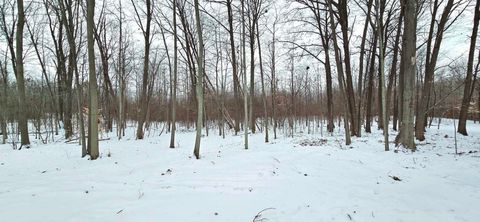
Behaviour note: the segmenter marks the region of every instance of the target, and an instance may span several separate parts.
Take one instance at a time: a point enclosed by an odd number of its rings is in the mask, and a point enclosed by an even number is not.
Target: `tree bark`
[[[16,41],[16,75],[18,94],[18,101],[19,103],[18,108],[19,118],[18,123],[21,136],[21,145],[24,146],[29,147],[30,143],[28,131],[28,115],[27,111],[29,110],[27,105],[25,84],[24,75],[23,52],[23,35],[25,20],[24,4],[23,0],[17,0],[17,11],[18,15]]]
[[[405,9],[405,16],[404,33],[402,39],[402,53],[401,60],[402,58],[404,84],[402,86],[402,107],[402,119],[399,133],[397,136],[396,141],[397,145],[401,145],[414,151],[417,150],[414,141],[414,126],[413,122],[414,116],[414,111],[415,77],[416,73],[415,69],[416,63],[416,22],[417,0],[406,0],[403,2]]]
[[[197,103],[197,114],[196,135],[194,149],[194,154],[197,159],[200,159],[200,150],[201,134],[203,123],[204,100],[203,89],[203,79],[204,71],[203,67],[204,63],[204,53],[203,38],[202,27],[200,18],[199,5],[198,0],[194,0],[194,4],[196,25],[198,42],[198,49],[197,66],[198,66],[196,79],[197,78],[196,86],[197,98],[198,102]]]
[[[87,3],[87,40],[88,54],[89,76],[89,126],[88,145],[88,149],[91,159],[93,160],[97,159],[99,155],[98,138],[98,99],[97,84],[95,68],[94,35],[94,18],[95,0],[88,0]]]

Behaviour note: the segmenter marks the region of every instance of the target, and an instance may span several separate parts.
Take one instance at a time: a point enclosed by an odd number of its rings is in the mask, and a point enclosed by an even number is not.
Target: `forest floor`
[[[360,138],[354,138],[351,146],[344,146],[342,133],[336,130],[334,135],[297,133],[291,138],[279,133],[279,138],[264,144],[264,134],[258,133],[250,136],[250,150],[243,150],[243,135],[227,135],[225,140],[212,131],[209,136],[202,139],[201,160],[196,160],[192,154],[195,133],[191,131],[177,132],[177,149],[168,148],[170,135],[153,132],[144,140],[135,140],[133,127],[129,129],[127,137],[119,141],[113,133],[103,136],[111,139],[100,142],[101,159],[93,161],[81,157],[81,147],[74,143],[66,143],[64,139],[47,145],[35,144],[29,149],[13,150],[11,145],[0,145],[0,221],[177,221],[181,222],[200,221],[242,222],[253,221],[302,222],[333,221],[430,221],[434,222],[477,221],[480,215],[480,124],[468,123],[469,136],[457,135],[459,156],[455,154],[453,121],[443,120],[439,130],[433,125],[426,134],[427,140],[418,144],[418,151],[414,153],[401,149],[394,152],[394,144],[390,143],[391,151],[385,153],[381,131],[375,131]],[[390,142],[394,139],[396,132],[390,132]]]

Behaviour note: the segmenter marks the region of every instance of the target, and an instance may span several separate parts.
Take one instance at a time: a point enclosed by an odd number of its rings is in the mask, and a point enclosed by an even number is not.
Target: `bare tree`
[[[470,39],[470,45],[467,64],[467,74],[465,80],[463,96],[461,108],[459,116],[458,128],[457,132],[463,135],[467,135],[466,123],[468,111],[472,97],[474,89],[474,81],[472,81],[473,71],[473,66],[475,50],[477,36],[478,32],[478,28],[480,20],[480,0],[477,0],[474,13],[474,19],[472,33]]]
[[[197,159],[200,159],[200,146],[203,122],[204,100],[203,88],[204,70],[203,66],[204,64],[204,48],[202,28],[200,17],[199,5],[198,0],[194,0],[194,7],[197,33],[198,43],[198,47],[197,66],[198,66],[196,78],[197,82],[196,86],[197,98],[197,116],[196,131],[196,135],[194,149],[194,154]]]
[[[402,114],[400,124],[400,130],[396,140],[397,145],[401,145],[412,150],[417,150],[414,141],[414,127],[413,122],[414,116],[415,72],[416,60],[417,62],[416,53],[416,22],[417,0],[406,0],[401,2],[405,8],[404,21],[405,21],[404,28],[404,32],[402,40],[402,54],[401,58],[403,67],[403,72],[400,72],[400,78],[404,79],[400,89],[402,97]]]
[[[7,124],[7,114],[8,112],[7,107],[9,107],[8,102],[8,95],[7,93],[9,81],[8,83],[7,59],[7,54],[5,51],[5,55],[3,60],[0,60],[0,73],[2,78],[0,82],[2,86],[0,97],[0,101],[2,105],[0,109],[0,128],[2,136],[2,144],[5,144],[8,137]]]
[[[248,99],[249,99],[247,87],[247,83],[246,64],[246,46],[245,41],[246,43],[245,20],[245,0],[241,0],[242,29],[242,33],[241,37],[242,41],[242,65],[243,83],[244,91],[243,89],[244,97],[244,148],[248,150]]]
[[[172,93],[171,101],[172,99],[171,116],[172,126],[171,131],[170,148],[175,148],[175,142],[176,120],[176,106],[177,100],[176,102],[177,86],[177,73],[178,67],[177,63],[178,57],[177,40],[178,36],[177,33],[177,29],[176,10],[177,4],[176,0],[173,0],[173,29],[174,43],[173,74]]]
[[[88,50],[89,84],[89,126],[88,145],[87,149],[91,159],[93,160],[97,159],[99,155],[98,138],[98,103],[97,84],[95,68],[94,35],[94,20],[95,0],[91,0],[87,2],[87,44]]]
[[[334,13],[331,4],[328,4],[328,10],[330,15],[329,20],[331,31],[333,38],[332,38],[334,46],[335,61],[337,66],[338,83],[340,87],[341,94],[344,102],[344,118],[345,142],[346,146],[351,144],[351,134],[350,130],[353,128],[349,127],[348,120],[352,114],[351,110],[348,105],[349,103],[349,96],[350,96],[345,88],[345,84],[343,66],[341,61],[342,59],[340,53],[340,47],[339,49],[336,33],[336,28],[334,20]]]
[[[256,24],[257,34],[258,49],[259,57],[259,64],[261,76],[262,97],[263,103],[264,115],[263,122],[265,133],[265,142],[267,143],[269,142],[268,127],[268,120],[267,101],[266,94],[265,90],[263,62],[262,61],[261,42],[260,41],[260,32],[258,22],[258,20]]]
[[[23,34],[25,22],[25,17],[24,4],[23,0],[17,0],[17,9],[18,17],[16,33],[16,75],[18,94],[18,101],[19,103],[18,108],[19,118],[18,122],[21,135],[21,145],[28,148],[30,143],[29,137],[28,126],[28,120],[27,111],[28,109],[26,99],[26,94],[24,74],[23,48]]]
[[[146,120],[148,107],[147,94],[149,82],[149,71],[151,40],[151,23],[152,19],[153,7],[151,0],[145,0],[145,6],[146,20],[144,25],[143,23],[139,11],[138,7],[135,2],[131,0],[135,13],[136,17],[136,21],[142,31],[144,40],[144,51],[143,72],[141,88],[140,99],[138,109],[138,122],[136,134],[137,139],[144,139],[144,124]]]
[[[379,71],[380,79],[379,86],[381,89],[381,102],[383,110],[381,118],[383,119],[383,125],[384,123],[383,129],[384,139],[385,151],[389,151],[388,130],[388,119],[387,115],[386,92],[385,84],[384,61],[385,61],[384,54],[385,54],[383,44],[384,27],[383,22],[383,16],[385,1],[383,0],[376,0],[377,25],[377,32],[379,40]]]
[[[461,1],[448,0],[441,15],[439,22],[436,17],[438,9],[443,1],[435,0],[433,6],[432,18],[431,20],[427,42],[424,83],[417,113],[415,121],[415,138],[421,141],[425,139],[424,135],[426,123],[426,118],[428,111],[428,105],[430,101],[430,95],[433,84],[435,71],[443,36],[446,31],[458,16],[453,18],[453,19],[449,24],[448,22],[453,12],[464,3]]]

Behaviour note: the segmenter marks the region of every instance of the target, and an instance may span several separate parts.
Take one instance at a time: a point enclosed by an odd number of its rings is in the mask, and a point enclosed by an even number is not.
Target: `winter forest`
[[[480,18],[480,0],[139,0],[0,0],[0,206],[0,220],[5,221],[394,221],[477,221],[480,216],[480,45],[478,34]]]

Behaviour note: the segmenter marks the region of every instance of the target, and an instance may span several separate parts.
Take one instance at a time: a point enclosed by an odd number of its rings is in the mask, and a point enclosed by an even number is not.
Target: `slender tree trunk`
[[[16,49],[16,75],[18,94],[18,108],[19,118],[18,123],[21,136],[21,145],[28,148],[30,143],[28,131],[28,115],[27,111],[29,110],[27,104],[26,99],[26,95],[24,75],[23,52],[23,34],[25,21],[24,4],[23,0],[17,0],[17,6],[18,16],[17,20]]]
[[[242,24],[242,71],[243,75],[244,99],[244,148],[248,150],[248,90],[247,84],[246,63],[246,45],[245,40],[246,42],[245,25],[245,0],[241,0],[241,4]]]
[[[172,92],[171,105],[172,103],[171,114],[171,121],[172,126],[171,129],[170,148],[175,148],[175,142],[176,120],[176,105],[177,83],[177,73],[178,68],[177,66],[178,54],[177,37],[178,39],[177,32],[176,11],[177,4],[176,3],[177,0],[173,0],[173,24],[174,34],[173,32],[174,38],[174,56],[173,61],[174,59],[173,80],[173,86],[170,86],[173,88]]]
[[[371,133],[372,114],[373,100],[373,89],[374,83],[375,61],[375,57],[377,45],[378,41],[377,42],[378,35],[374,34],[373,39],[373,45],[371,49],[369,65],[368,79],[367,98],[365,124],[365,129],[367,133]]]
[[[203,123],[204,100],[203,91],[203,79],[204,71],[203,67],[204,63],[204,51],[203,38],[202,27],[200,18],[199,5],[198,0],[194,0],[194,4],[196,25],[198,41],[198,49],[197,66],[198,66],[196,79],[197,79],[196,85],[197,99],[198,100],[197,105],[197,117],[196,134],[194,150],[194,154],[197,159],[200,159],[200,150],[201,134]]]
[[[83,93],[82,90],[79,80],[79,74],[77,68],[75,71],[75,80],[77,91],[77,104],[79,115],[78,114],[80,125],[80,140],[82,148],[82,158],[86,156],[87,154],[87,146],[85,138],[86,137],[85,132],[84,116],[82,110]]]
[[[384,0],[376,0],[377,20],[377,28],[379,47],[379,72],[380,78],[379,87],[381,92],[381,98],[382,110],[383,110],[381,118],[383,119],[383,127],[384,141],[385,151],[389,151],[388,128],[389,123],[387,115],[386,92],[385,82],[384,65],[384,56],[383,37],[384,33],[383,18],[383,10],[380,5],[384,5]]]
[[[387,113],[387,117],[391,116],[389,115],[389,109],[391,103],[392,93],[393,90],[393,98],[396,98],[396,90],[394,89],[396,80],[398,59],[401,30],[403,23],[403,7],[401,7],[401,11],[399,17],[396,33],[394,45],[393,50],[393,56],[388,81],[386,100],[387,107],[386,111]],[[393,126],[393,129],[396,130],[397,128],[397,104],[394,100]]]
[[[337,5],[339,14],[338,18],[341,29],[341,32],[343,40],[343,52],[344,50],[343,58],[345,66],[344,70],[346,83],[345,89],[347,94],[349,113],[351,125],[351,134],[356,136],[360,136],[357,133],[357,123],[354,117],[356,104],[355,99],[355,94],[353,89],[353,85],[351,67],[350,53],[349,44],[349,35],[348,31],[349,31],[348,17],[347,0],[339,0]],[[332,7],[333,1],[334,0],[330,0],[329,6]]]
[[[0,99],[2,106],[0,109],[0,127],[2,134],[2,144],[6,144],[6,140],[8,139],[7,120],[7,114],[8,112],[7,107],[9,107],[8,102],[8,95],[7,93],[8,83],[7,62],[6,57],[8,56],[5,56],[4,65],[0,60],[0,73],[2,78],[2,82],[1,82],[3,86],[2,89],[2,94],[0,98]]]
[[[368,31],[368,27],[370,26],[371,9],[373,1],[374,0],[368,0],[367,5],[367,9],[366,18],[363,31],[361,43],[360,47],[359,70],[357,94],[358,104],[356,117],[357,121],[357,132],[359,136],[361,136],[362,128],[361,130],[362,117],[363,85],[364,64],[365,46],[367,38]]]
[[[318,16],[317,20],[317,24],[319,27],[319,31],[321,39],[324,52],[325,59],[324,64],[326,78],[327,98],[327,131],[332,133],[335,127],[334,123],[333,114],[333,100],[332,73],[330,57],[330,52],[329,54],[330,48],[329,43],[330,39],[328,29],[328,21],[323,26],[320,21],[320,10],[319,3],[317,3],[317,12]]]
[[[63,77],[63,88],[64,92],[62,94],[65,100],[64,103],[64,110],[63,117],[65,133],[65,139],[70,138],[73,134],[72,116],[73,100],[72,86],[73,80],[74,72],[76,68],[77,58],[77,51],[76,47],[75,38],[76,29],[74,19],[74,14],[73,10],[79,6],[74,6],[74,2],[70,0],[66,1],[59,1],[60,11],[62,19],[61,20],[66,30],[67,41],[69,46],[68,57],[68,65]],[[64,5],[68,3],[68,7]]]
[[[254,112],[255,94],[255,84],[254,80],[255,74],[255,61],[254,57],[255,51],[255,34],[256,36],[255,27],[255,20],[252,22],[251,20],[250,28],[251,29],[249,34],[250,57],[250,86],[249,88],[250,92],[249,107],[249,111],[250,129],[252,133],[256,133],[256,127],[255,125],[256,121],[256,117]]]
[[[241,103],[241,99],[239,93],[240,84],[238,76],[238,70],[236,52],[234,33],[233,23],[232,0],[228,0],[226,1],[228,16],[229,29],[230,51],[231,49],[233,76],[233,82],[234,86],[233,86],[235,102],[237,108],[237,112],[234,112],[235,123],[234,127],[235,133],[236,134],[240,131],[240,127],[241,117],[240,111],[242,106]]]
[[[348,93],[345,89],[344,84],[345,86],[345,82],[343,76],[344,76],[343,67],[341,60],[340,50],[338,46],[338,43],[337,38],[335,34],[333,34],[333,39],[335,56],[336,66],[337,64],[338,83],[340,87],[340,90],[342,95],[344,107],[344,120],[345,140],[345,144],[350,146],[351,142],[351,135],[350,131],[351,129],[348,124],[349,114],[351,110],[350,111],[349,107],[350,100],[346,97],[348,97]],[[330,19],[329,20],[331,29],[331,33],[336,33],[335,25],[333,19],[334,15],[333,11],[332,6],[333,5],[329,4]]]
[[[144,139],[144,131],[143,127],[146,120],[147,114],[148,105],[147,96],[149,76],[150,48],[151,43],[150,40],[151,25],[152,15],[152,7],[151,0],[146,0],[146,27],[143,31],[144,43],[145,43],[144,56],[143,72],[142,85],[140,99],[140,104],[138,108],[138,122],[136,136],[137,139]]]
[[[265,142],[267,143],[269,142],[268,125],[269,125],[268,120],[267,104],[267,100],[265,90],[264,77],[264,73],[262,61],[261,45],[260,43],[258,21],[256,24],[257,33],[257,37],[259,56],[259,64],[261,76],[262,94],[263,103],[264,113],[264,117],[265,137]]]
[[[424,131],[425,133],[426,120],[428,109],[428,102],[430,98],[430,93],[432,89],[433,85],[435,69],[445,28],[447,22],[455,0],[449,0],[446,4],[440,20],[438,23],[436,32],[434,45],[430,55],[429,51],[430,49],[430,45],[431,44],[427,44],[427,58],[425,70],[424,84],[418,108],[418,112],[415,120],[415,137],[421,141],[425,140]],[[432,23],[431,27],[436,24],[435,17],[432,19]],[[428,43],[430,43],[433,39],[429,37]],[[431,28],[430,32],[433,32],[433,28]]]
[[[272,113],[273,131],[274,135],[274,139],[277,139],[277,130],[276,109],[276,60],[275,56],[276,52],[275,46],[276,38],[275,40],[276,28],[276,24],[275,21],[273,25],[272,38],[272,44],[271,73],[271,89]]]
[[[118,86],[119,90],[118,95],[119,99],[118,106],[119,113],[118,111],[117,134],[119,140],[122,138],[125,126],[124,111],[125,105],[124,107],[124,102],[125,94],[124,96],[125,86],[125,53],[123,37],[123,10],[121,0],[119,0],[119,39],[118,70],[117,69],[118,76]]]
[[[92,160],[97,159],[99,155],[98,138],[98,101],[97,82],[95,68],[94,36],[94,18],[95,0],[87,1],[87,39],[88,53],[89,75],[89,124],[88,147],[89,153]]]
[[[473,68],[474,56],[475,52],[476,40],[478,32],[478,28],[480,19],[480,0],[477,0],[476,3],[474,15],[474,21],[472,33],[470,41],[470,45],[468,58],[467,65],[467,74],[465,80],[464,90],[461,109],[460,111],[459,118],[458,128],[457,132],[463,135],[468,135],[466,127],[467,116],[469,108],[473,90],[474,85],[472,84]]]

